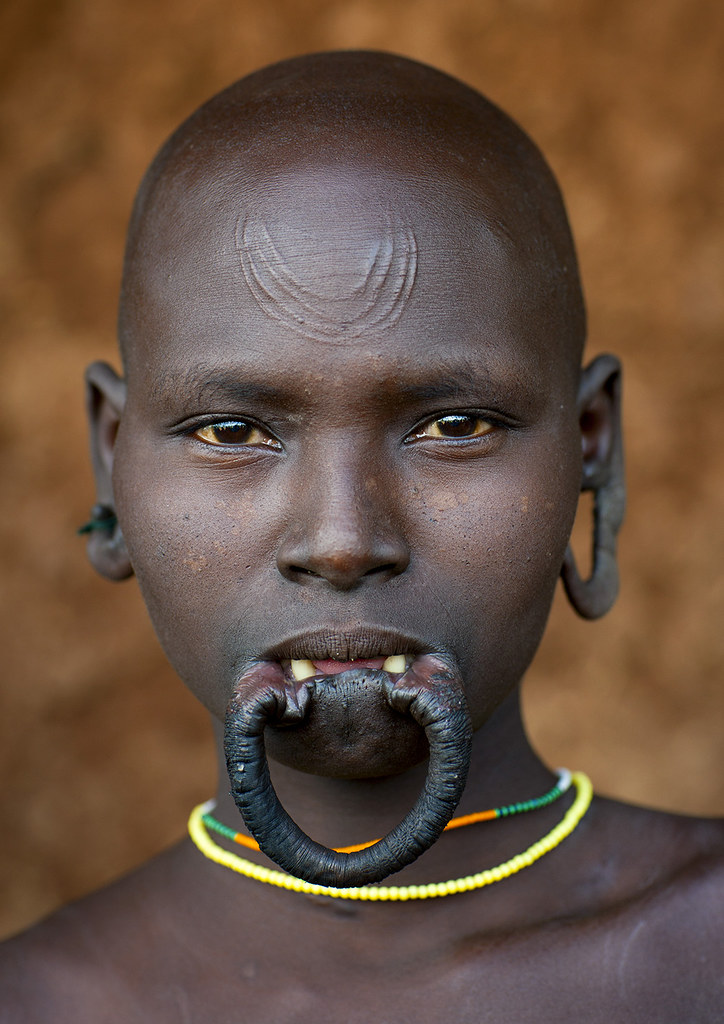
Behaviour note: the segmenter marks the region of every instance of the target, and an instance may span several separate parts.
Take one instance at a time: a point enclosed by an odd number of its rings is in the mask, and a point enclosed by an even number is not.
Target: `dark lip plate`
[[[396,654],[417,655],[424,653],[434,653],[436,647],[391,629],[370,625],[363,625],[353,629],[323,628],[297,634],[269,648],[264,655],[264,660],[278,661],[288,659],[299,659],[348,661]]]

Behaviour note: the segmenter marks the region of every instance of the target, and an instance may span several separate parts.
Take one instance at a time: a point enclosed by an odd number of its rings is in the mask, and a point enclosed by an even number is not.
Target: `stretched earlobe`
[[[621,421],[621,369],[619,361],[611,355],[601,355],[583,370],[579,395],[579,411],[583,450],[583,461],[581,491],[592,491],[594,495],[593,552],[591,576],[584,580],[579,574],[571,547],[567,548],[561,570],[561,577],[569,600],[578,614],[587,619],[599,618],[609,611],[618,596],[619,578],[616,554],[616,538],[623,521],[625,509],[625,489]]]
[[[88,535],[87,552],[91,564],[105,578],[116,581],[126,579],[134,574],[121,529],[116,517],[112,480],[113,453],[117,431],[125,402],[125,383],[107,363],[97,362],[90,365],[85,373],[86,393],[86,405],[90,430],[91,452],[98,502],[93,507],[89,521],[79,531]]]

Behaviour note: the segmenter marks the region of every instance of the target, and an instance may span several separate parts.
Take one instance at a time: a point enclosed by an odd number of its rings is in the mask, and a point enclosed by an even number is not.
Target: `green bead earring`
[[[103,530],[106,531],[112,531],[117,524],[117,518],[112,508],[109,506],[101,504],[97,504],[92,507],[89,520],[78,529],[77,533],[81,535]]]

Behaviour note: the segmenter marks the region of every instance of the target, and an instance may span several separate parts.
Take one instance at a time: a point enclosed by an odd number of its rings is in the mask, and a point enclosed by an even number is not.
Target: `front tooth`
[[[383,670],[389,673],[400,674],[405,672],[406,668],[406,657],[403,655],[394,655],[386,658],[382,666]]]
[[[317,671],[311,660],[305,659],[296,660],[291,659],[291,671],[296,681],[303,681],[316,675]]]

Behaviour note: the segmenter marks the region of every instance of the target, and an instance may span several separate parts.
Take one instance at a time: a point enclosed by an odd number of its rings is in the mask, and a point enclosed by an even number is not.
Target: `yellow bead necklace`
[[[400,901],[440,897],[475,890],[508,877],[531,865],[551,851],[573,832],[589,808],[593,796],[591,781],[583,772],[573,772],[570,777],[576,791],[575,799],[561,820],[553,829],[524,851],[499,865],[476,874],[445,882],[422,885],[394,886],[369,886],[338,888],[311,883],[280,871],[263,867],[222,848],[211,839],[202,819],[214,809],[215,801],[211,800],[196,806],[191,813],[187,824],[190,837],[201,853],[209,859],[238,873],[261,882],[297,892],[351,900],[384,901]]]

